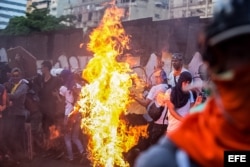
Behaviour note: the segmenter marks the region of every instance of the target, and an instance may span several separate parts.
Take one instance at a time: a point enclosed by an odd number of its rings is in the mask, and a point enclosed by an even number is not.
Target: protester
[[[168,125],[168,122],[166,117],[167,113],[166,114],[167,110],[164,106],[164,102],[163,99],[165,91],[168,89],[167,78],[166,74],[163,70],[159,70],[154,73],[156,84],[157,85],[152,86],[146,98],[147,99],[142,99],[136,96],[133,97],[138,103],[148,108],[148,113],[144,115],[147,120],[149,123],[148,130],[147,128],[148,134],[148,138],[140,140],[139,140],[137,145],[131,148],[127,155],[126,154],[126,159],[130,162],[131,166],[133,166],[134,160],[138,154],[140,152],[145,150],[150,146],[156,143],[161,136],[165,133]],[[160,114],[155,118],[152,117],[152,114],[150,117],[150,109],[161,110]]]
[[[24,158],[25,147],[24,142],[25,144],[25,123],[28,119],[29,117],[29,113],[24,104],[25,102],[26,96],[28,89],[27,80],[23,79],[21,70],[18,68],[13,68],[11,71],[11,76],[10,81],[13,85],[13,86],[10,93],[8,93],[9,101],[8,113],[9,115],[9,122],[8,122],[10,126],[9,132],[8,145],[11,149],[12,152],[17,160]]]
[[[40,83],[40,81],[41,75],[38,75],[28,79],[29,83],[28,84],[29,88],[27,93],[25,103],[25,107],[30,113],[30,122],[33,145],[33,154],[39,154],[43,149],[43,138],[42,119],[42,114],[40,110],[40,99],[38,95],[39,88],[38,87],[38,83]]]
[[[150,123],[148,130],[149,128],[149,139],[150,145],[151,145],[157,142],[158,139],[163,135],[166,130],[167,126],[166,114],[166,110],[163,106],[164,106],[163,99],[163,95],[167,89],[168,87],[167,81],[167,77],[166,73],[162,70],[159,70],[154,73],[154,76],[156,80],[156,85],[152,86],[148,94],[146,99],[141,99],[136,96],[134,98],[138,103],[144,106],[149,109],[151,105],[155,105],[158,107],[162,106],[164,110],[158,119],[151,118],[153,117],[151,116],[150,118],[150,113],[146,114],[147,118],[146,118]]]
[[[50,132],[49,127],[53,125],[55,125],[56,117],[56,106],[57,96],[60,84],[59,85],[59,81],[56,77],[52,76],[50,72],[52,68],[52,65],[50,61],[43,61],[42,64],[42,70],[41,68],[42,73],[42,77],[41,88],[39,92],[40,104],[40,110],[42,114],[43,132],[44,130],[45,139],[47,144],[46,147],[48,147],[49,138],[50,136]],[[48,149],[50,148],[45,148]]]
[[[60,75],[62,79],[62,84],[63,84],[60,88],[60,95],[64,96],[65,98],[65,110],[64,129],[64,138],[68,155],[68,157],[67,157],[69,161],[73,161],[74,159],[72,144],[72,140],[77,147],[77,148],[81,156],[84,152],[84,151],[82,143],[80,139],[79,138],[80,128],[80,124],[81,118],[80,113],[73,113],[76,115],[71,115],[73,110],[74,110],[74,102],[76,97],[73,96],[74,87],[76,87],[76,84],[74,80],[74,76],[72,72],[68,70],[63,70]]]
[[[175,87],[168,89],[165,94],[166,105],[168,109],[168,120],[169,124],[168,127],[168,132],[170,132],[176,129],[179,125],[182,119],[188,114],[190,109],[193,105],[194,104],[194,100],[193,95],[191,91],[185,91],[185,87],[186,87],[191,83],[192,79],[192,77],[190,73],[186,71],[185,71],[181,73],[177,83]]]
[[[197,97],[196,98],[195,103],[191,109],[190,108],[190,113],[197,112],[201,111],[204,106],[204,104],[206,101],[206,100],[210,95],[210,77],[208,76],[207,69],[207,65],[203,63],[203,64],[199,66],[198,72],[200,80],[197,80],[191,84],[186,87],[186,90],[191,90],[196,93]]]
[[[189,71],[187,69],[183,67],[183,55],[179,53],[173,53],[172,57],[172,61],[173,71],[171,71],[168,77],[168,84],[172,86],[173,87],[175,86],[178,81],[180,74],[185,71]]]
[[[224,166],[228,159],[224,159],[224,152],[228,150],[234,151],[241,150],[250,150],[250,124],[249,120],[250,116],[250,104],[247,100],[250,96],[250,77],[248,76],[250,69],[250,55],[249,51],[250,35],[250,0],[232,0],[227,2],[221,1],[215,3],[215,14],[213,19],[206,29],[204,35],[203,47],[204,51],[203,55],[203,59],[208,65],[211,81],[213,82],[212,93],[206,102],[203,112],[197,112],[186,117],[178,128],[173,132],[162,138],[157,145],[154,146],[140,156],[136,162],[136,167],[194,166],[200,166],[209,167],[213,166],[220,167]],[[233,166],[241,166],[244,164],[239,164],[235,162]]]

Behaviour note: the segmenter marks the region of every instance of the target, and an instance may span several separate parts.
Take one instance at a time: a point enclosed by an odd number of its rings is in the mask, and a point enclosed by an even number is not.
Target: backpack
[[[155,121],[156,121],[160,118],[165,107],[163,106],[157,107],[154,101],[148,108],[148,113],[151,118]]]

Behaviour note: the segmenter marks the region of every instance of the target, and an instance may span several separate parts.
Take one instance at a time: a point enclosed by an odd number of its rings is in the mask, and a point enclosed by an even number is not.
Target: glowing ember
[[[89,82],[81,89],[81,97],[78,104],[77,110],[82,113],[83,119],[81,124],[84,132],[90,137],[88,145],[89,158],[92,162],[92,166],[97,167],[104,166],[108,167],[117,166],[125,167],[130,165],[124,160],[123,154],[136,144],[140,136],[145,136],[146,132],[146,126],[129,127],[125,121],[121,117],[121,115],[126,114],[126,109],[131,100],[129,97],[129,89],[131,88],[132,84],[131,76],[129,74],[131,71],[127,63],[116,61],[117,56],[122,54],[123,50],[128,47],[129,38],[126,34],[120,22],[120,20],[123,15],[123,10],[113,6],[106,10],[99,27],[94,30],[90,36],[90,42],[88,45],[88,49],[94,53],[94,57],[89,62],[86,69],[83,72],[83,77]]]
[[[52,140],[53,140],[59,137],[60,133],[56,126],[54,125],[53,125],[49,127],[50,135],[49,139]]]

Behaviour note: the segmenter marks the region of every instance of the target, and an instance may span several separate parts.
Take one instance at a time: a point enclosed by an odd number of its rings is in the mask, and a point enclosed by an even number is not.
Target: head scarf
[[[175,87],[173,87],[171,92],[170,99],[173,104],[174,104],[175,108],[180,108],[184,106],[187,102],[190,97],[190,96],[189,92],[184,92],[182,89],[182,83],[187,81],[191,82],[192,81],[192,77],[190,73],[186,71],[185,71],[181,73],[177,83]]]

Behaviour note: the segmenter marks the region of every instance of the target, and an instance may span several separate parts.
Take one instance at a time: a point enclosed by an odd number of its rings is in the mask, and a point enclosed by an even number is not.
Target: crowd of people
[[[248,46],[250,42],[250,27],[249,29],[250,21],[250,1],[244,0],[232,0],[230,1],[220,1],[215,4],[215,12],[212,20],[204,31],[201,37],[200,45],[203,51],[202,53],[203,59],[206,64],[210,79],[210,95],[203,107],[190,114],[186,115],[181,121],[177,123],[178,127],[174,127],[174,130],[167,131],[158,141],[157,143],[138,156],[135,163],[135,167],[167,167],[200,166],[207,167],[216,166],[220,167],[225,166],[249,166],[249,158],[245,163],[237,162],[230,164],[227,157],[226,151],[235,151],[230,153],[235,154],[239,153],[248,156],[250,148],[250,132],[249,115],[250,117],[248,98],[250,94],[249,83],[250,85],[250,78],[247,76],[249,71],[250,57]],[[175,117],[172,113],[171,106],[180,114],[176,118],[182,115],[178,111],[181,103],[189,103],[186,96],[180,99],[179,104],[175,102],[175,97],[172,97],[173,90],[176,89],[184,73],[182,71],[176,85],[165,99],[166,105],[169,109],[169,114]],[[170,128],[172,119],[170,116],[168,128]],[[182,86],[186,85],[184,80]]]
[[[69,70],[63,70],[58,76],[54,76],[51,74],[52,64],[50,61],[44,61],[41,65],[41,73],[31,78],[25,78],[21,70],[16,67],[9,70],[7,81],[0,84],[0,163],[19,163],[23,160],[28,158],[28,152],[32,150],[32,156],[44,154],[43,156],[53,153],[55,157],[60,158],[64,157],[68,162],[78,158],[79,163],[85,151],[83,141],[80,131],[80,115],[72,121],[71,120],[69,115],[73,109],[74,103],[77,99],[77,95],[74,91],[78,90],[82,86],[83,82],[79,81],[79,77],[74,73]],[[74,150],[70,141],[73,141],[76,145],[79,151],[78,155],[74,157]],[[28,135],[32,135],[32,144],[28,139]],[[27,128],[30,124],[30,133]],[[60,134],[53,136],[55,132]]]
[[[142,117],[148,122],[148,137],[130,149],[124,156],[129,161],[130,166],[143,167],[190,166],[224,166],[224,150],[250,150],[249,127],[249,104],[246,100],[250,94],[248,87],[250,83],[250,79],[246,75],[249,71],[250,57],[248,51],[250,28],[250,20],[249,15],[250,1],[244,0],[232,0],[226,4],[221,4],[220,8],[216,11],[213,19],[203,34],[200,45],[203,51],[202,55],[205,63],[200,67],[200,77],[204,78],[205,72],[209,78],[209,89],[205,87],[194,89],[193,76],[184,66],[182,53],[172,53],[172,64],[173,70],[167,75],[162,66],[156,69],[153,75],[155,82],[151,87],[144,99],[132,93],[130,97],[148,110]],[[22,71],[17,68],[11,69],[8,82],[0,86],[0,160],[12,157],[18,159],[22,156],[25,149],[25,126],[27,122],[33,123],[35,144],[39,149],[52,149],[48,143],[51,137],[51,126],[61,127],[68,161],[72,161],[76,158],[73,153],[72,140],[76,147],[79,156],[84,156],[84,144],[81,139],[80,130],[80,115],[71,113],[74,106],[74,102],[77,98],[74,94],[74,90],[77,85],[72,72],[68,70],[63,70],[58,77],[52,76],[50,72],[52,65],[49,61],[43,61],[42,66],[42,75],[31,82],[22,77]],[[29,95],[33,98],[32,107],[26,99]],[[37,92],[37,98],[34,98],[30,86]],[[56,103],[66,104],[62,108],[58,109]],[[73,124],[70,119],[71,115],[75,115]],[[57,114],[58,110],[62,110],[64,114]],[[41,138],[39,130],[43,131]],[[203,92],[210,92],[205,96]],[[233,12],[228,11],[229,7]]]
[[[77,101],[77,93],[74,92],[80,89],[84,84],[83,80],[79,82],[79,77],[69,70],[64,69],[56,76],[51,75],[52,64],[49,60],[41,63],[41,73],[31,78],[24,78],[22,71],[18,68],[10,69],[8,80],[0,85],[1,103],[0,133],[1,133],[0,161],[5,161],[12,160],[18,162],[27,157],[29,146],[27,143],[27,124],[31,125],[32,142],[33,150],[33,156],[40,153],[49,154],[54,151],[56,158],[66,157],[66,161],[72,161],[80,157],[86,156],[85,148],[80,131],[80,126],[81,114],[72,113],[75,101]],[[147,108],[148,112],[142,116],[148,123],[148,139],[146,139],[146,146],[140,147],[140,142],[130,150],[137,151],[137,155],[132,158],[134,161],[138,154],[151,146],[157,143],[158,139],[168,131],[173,130],[178,126],[184,116],[188,115],[188,111],[193,105],[196,92],[190,90],[186,91],[183,89],[192,82],[192,77],[190,72],[184,68],[183,61],[183,55],[175,52],[172,56],[172,62],[173,70],[168,77],[162,66],[157,68],[153,75],[155,81],[145,99],[139,98],[135,95],[133,97],[138,103]],[[53,131],[58,131],[61,136],[57,138],[52,144]],[[152,110],[161,110],[156,116],[149,112]],[[72,114],[75,119],[70,119]],[[74,148],[72,144],[76,144]]]
[[[84,156],[86,157],[85,146],[81,137],[80,126],[81,114],[73,114],[74,104],[77,99],[77,93],[74,91],[81,89],[84,83],[78,80],[77,76],[69,70],[63,69],[56,77],[51,74],[52,65],[50,61],[44,61],[41,65],[41,75],[39,74],[30,79],[24,78],[22,71],[18,68],[10,69],[10,73],[7,82],[0,85],[1,99],[1,117],[0,122],[1,144],[4,147],[0,147],[0,161],[9,160],[11,159],[17,162],[28,156],[23,153],[27,153],[29,147],[27,143],[27,131],[26,127],[28,123],[31,124],[31,132],[33,139],[33,151],[34,155],[42,152],[45,154],[54,152],[56,158],[66,157],[66,161],[75,161],[73,160]],[[192,74],[184,67],[183,60],[183,55],[179,53],[172,53],[172,64],[173,68],[172,72],[168,75],[161,66],[155,69],[153,76],[154,82],[145,98],[140,98],[135,95],[131,95],[132,98],[147,109],[147,113],[142,116],[148,123],[148,137],[144,142],[144,146],[140,140],[137,145],[131,148],[131,152],[136,152],[132,158],[130,152],[126,158],[130,155],[129,163],[133,166],[134,161],[140,153],[156,143],[166,132],[173,131],[177,128],[182,120],[189,112],[190,108],[194,106],[196,100],[199,96],[194,90],[184,89],[192,83]],[[58,131],[61,136],[57,138],[52,144],[53,131]],[[71,116],[74,115],[74,119],[71,119]],[[73,147],[73,142],[76,147]]]
[[[189,111],[193,108],[195,108],[205,102],[200,100],[202,98],[200,93],[202,89],[207,89],[206,87],[200,88],[201,87],[189,86],[193,84],[193,77],[191,73],[184,66],[184,56],[180,53],[172,53],[172,65],[173,69],[168,76],[161,64],[158,68],[156,68],[152,76],[155,84],[150,87],[150,89],[146,95],[145,98],[137,95],[138,94],[131,94],[132,98],[141,105],[145,107],[147,112],[143,115],[144,119],[148,122],[148,137],[139,140],[138,144],[131,148],[126,155],[126,159],[130,162],[130,166],[133,166],[135,160],[140,153],[146,150],[151,146],[156,144],[163,135],[172,131],[175,131],[186,116],[189,115]],[[202,82],[206,82],[205,80]]]

